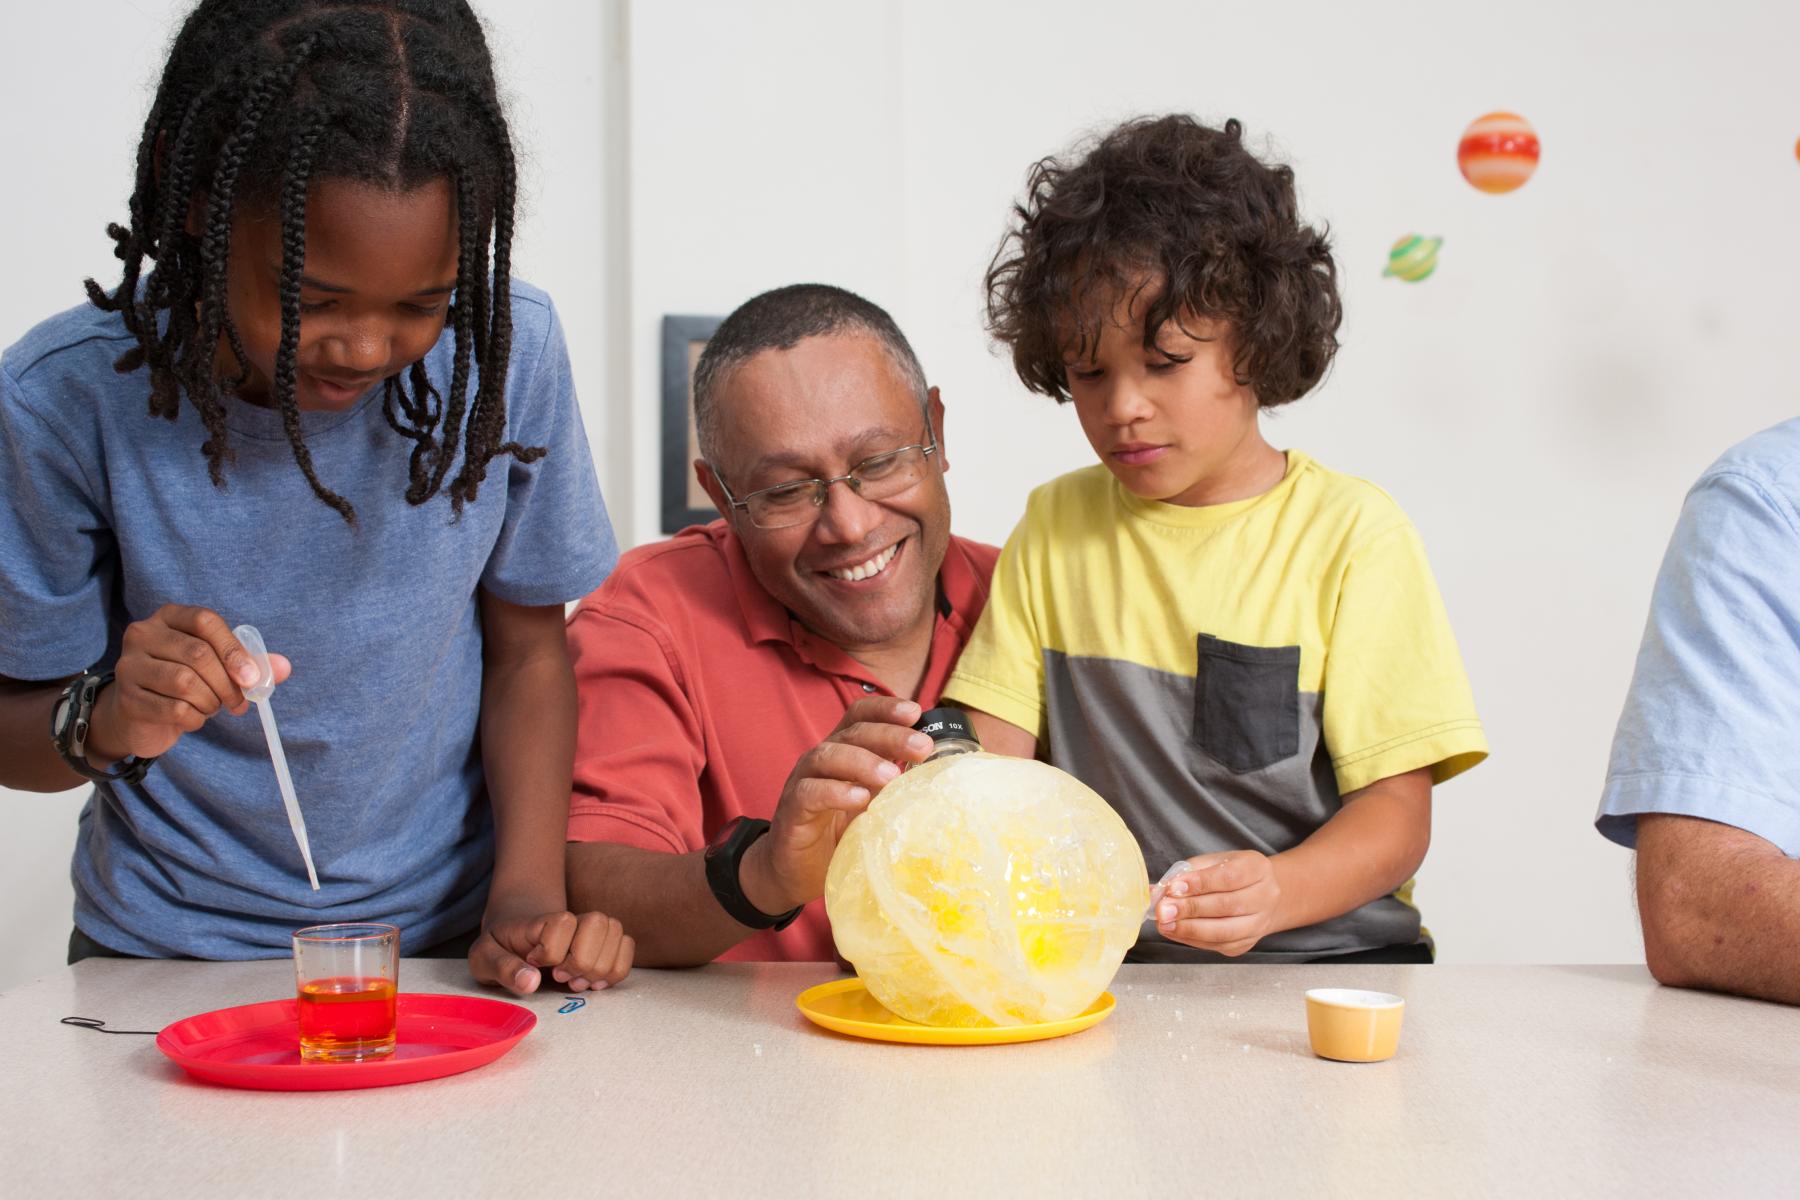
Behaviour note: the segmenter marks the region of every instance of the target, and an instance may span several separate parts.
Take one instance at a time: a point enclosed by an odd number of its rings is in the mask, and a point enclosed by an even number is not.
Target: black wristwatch
[[[766,914],[754,906],[743,893],[740,878],[741,863],[750,846],[770,829],[770,821],[755,818],[739,817],[725,825],[708,845],[703,855],[706,875],[710,890],[726,913],[741,924],[754,929],[783,930],[801,914],[804,905],[778,915]]]
[[[99,691],[115,679],[112,671],[99,674],[89,672],[78,676],[65,688],[53,709],[51,723],[51,739],[66,764],[83,777],[98,782],[120,782],[137,783],[144,778],[155,758],[128,757],[113,771],[104,771],[91,765],[85,756],[92,714]]]

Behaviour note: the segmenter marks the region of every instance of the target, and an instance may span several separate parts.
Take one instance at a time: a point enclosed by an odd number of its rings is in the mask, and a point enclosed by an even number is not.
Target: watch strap
[[[94,767],[87,759],[87,739],[91,730],[92,715],[100,691],[115,679],[111,670],[102,673],[86,672],[70,681],[54,709],[51,730],[53,743],[67,765],[83,777],[96,782],[141,782],[156,759],[128,757],[111,771]]]
[[[770,831],[770,822],[757,818],[740,817],[732,823],[724,840],[709,847],[704,856],[707,881],[712,894],[727,914],[739,923],[753,929],[783,930],[803,912],[803,905],[781,914],[766,914],[753,905],[743,893],[740,874],[742,860],[755,841]]]

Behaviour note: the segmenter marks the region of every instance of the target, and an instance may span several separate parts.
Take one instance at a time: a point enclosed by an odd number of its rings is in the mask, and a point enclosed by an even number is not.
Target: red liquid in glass
[[[385,1056],[394,1049],[396,1024],[396,984],[391,979],[338,977],[308,981],[298,991],[298,1016],[302,1057],[310,1059],[353,1059]]]

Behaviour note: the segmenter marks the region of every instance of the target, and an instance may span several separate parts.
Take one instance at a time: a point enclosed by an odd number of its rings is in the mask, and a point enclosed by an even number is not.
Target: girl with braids
[[[564,646],[563,604],[599,585],[617,556],[582,430],[562,333],[547,296],[511,278],[515,164],[481,26],[463,0],[203,0],[180,27],[139,142],[127,224],[110,227],[123,275],[110,292],[89,280],[89,303],[40,324],[0,359],[0,784],[39,791],[99,780],[80,820],[71,960],[91,954],[236,958],[286,955],[294,926],[338,920],[387,920],[402,927],[405,953],[467,953],[475,977],[529,993],[547,972],[578,990],[618,981],[633,949],[613,919],[567,913],[562,868],[576,697]],[[311,890],[278,800],[262,735],[243,694],[257,668],[229,629],[247,621],[274,647],[285,740],[322,887]]]

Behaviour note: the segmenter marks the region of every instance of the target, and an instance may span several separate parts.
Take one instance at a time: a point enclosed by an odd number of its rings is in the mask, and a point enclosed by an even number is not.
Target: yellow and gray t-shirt
[[[1114,805],[1137,837],[1153,874],[1192,854],[1248,848],[1272,855],[1301,843],[1340,809],[1340,796],[1391,776],[1428,766],[1439,784],[1486,758],[1486,744],[1457,647],[1417,531],[1393,500],[1374,485],[1330,471],[1291,450],[1284,480],[1263,495],[1218,506],[1186,507],[1136,498],[1098,464],[1036,488],[1000,559],[983,617],[944,694],[1035,733],[1051,762],[1079,777]],[[1413,943],[1422,936],[1409,885],[1339,917],[1264,938],[1248,958],[1292,960]],[[1147,921],[1133,958],[1169,961],[1218,957],[1165,941]]]

